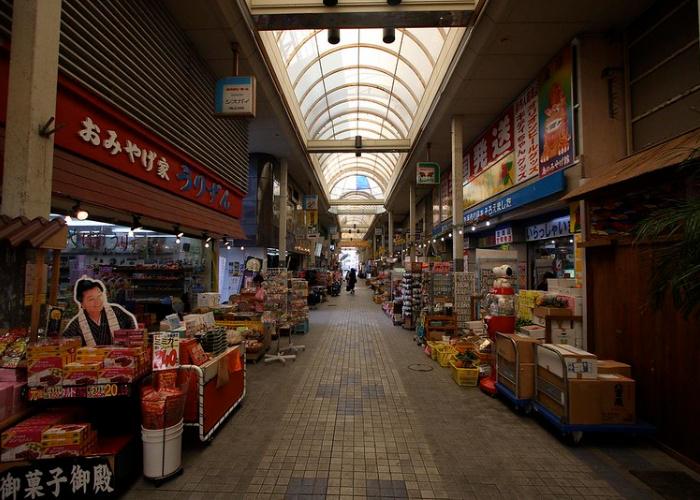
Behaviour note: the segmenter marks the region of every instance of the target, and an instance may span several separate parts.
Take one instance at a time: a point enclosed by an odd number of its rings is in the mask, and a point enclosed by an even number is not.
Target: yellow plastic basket
[[[431,356],[432,360],[437,361],[438,347],[445,344],[443,344],[435,341],[428,341],[427,343],[430,348],[431,352]]]
[[[442,367],[448,367],[456,351],[454,348],[448,345],[444,345],[438,348],[437,359],[438,364]]]
[[[458,368],[455,364],[453,360],[450,360],[450,365],[453,379],[457,385],[461,386],[474,387],[478,385],[479,369],[477,368]]]

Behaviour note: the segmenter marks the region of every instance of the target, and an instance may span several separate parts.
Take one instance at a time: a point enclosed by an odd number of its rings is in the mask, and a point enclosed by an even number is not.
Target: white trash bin
[[[182,419],[179,423],[171,427],[163,429],[151,430],[141,427],[142,431],[143,453],[143,473],[145,477],[152,479],[162,479],[181,471],[181,465],[182,437],[184,425]]]

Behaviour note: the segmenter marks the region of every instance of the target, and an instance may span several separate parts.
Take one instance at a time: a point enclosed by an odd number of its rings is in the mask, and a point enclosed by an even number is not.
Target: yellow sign
[[[501,192],[513,186],[515,174],[514,165],[514,154],[510,153],[488,167],[477,176],[469,180],[463,186],[463,207],[466,209],[484,201]]]
[[[312,226],[317,226],[318,224],[318,211],[316,210],[308,210],[307,212],[306,210],[307,218],[307,225]]]

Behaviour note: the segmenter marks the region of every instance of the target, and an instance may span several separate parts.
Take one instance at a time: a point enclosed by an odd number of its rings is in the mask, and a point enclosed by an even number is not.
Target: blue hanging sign
[[[256,111],[256,81],[254,76],[236,76],[234,77],[226,77],[217,81],[215,91],[215,115],[226,117],[255,117]]]
[[[563,171],[559,171],[531,184],[506,195],[499,197],[476,208],[470,210],[464,213],[464,223],[472,223],[476,221],[481,217],[492,217],[512,210],[560,192],[564,190],[566,185],[565,175]]]

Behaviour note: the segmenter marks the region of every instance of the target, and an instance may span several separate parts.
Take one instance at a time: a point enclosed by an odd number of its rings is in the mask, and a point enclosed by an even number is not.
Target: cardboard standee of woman
[[[105,295],[106,287],[102,281],[83,276],[74,285],[74,300],[79,307],[78,313],[70,320],[63,333],[64,337],[81,337],[84,346],[93,347],[99,345],[108,345],[113,343],[113,333],[120,329],[135,329],[138,324],[133,314],[124,309],[121,305],[108,303]]]

